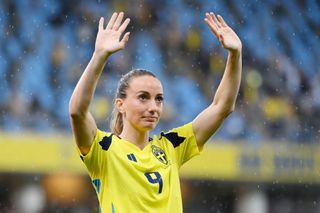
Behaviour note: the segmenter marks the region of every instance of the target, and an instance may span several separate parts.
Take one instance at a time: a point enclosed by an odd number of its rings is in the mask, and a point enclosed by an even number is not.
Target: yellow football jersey
[[[167,213],[177,213],[182,212],[182,201],[180,187],[179,175],[178,171],[181,165],[199,153],[192,127],[192,122],[185,125],[174,129],[166,133],[163,133],[159,136],[153,136],[148,145],[142,150],[135,145],[111,133],[108,133],[98,130],[88,154],[81,157],[87,168],[98,197],[102,213],[144,213],[148,212]]]

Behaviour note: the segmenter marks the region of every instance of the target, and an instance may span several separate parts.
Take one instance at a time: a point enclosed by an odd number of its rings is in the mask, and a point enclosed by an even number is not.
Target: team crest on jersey
[[[161,148],[154,145],[151,146],[153,155],[161,162],[166,165],[168,164],[168,162],[167,157],[165,153]]]

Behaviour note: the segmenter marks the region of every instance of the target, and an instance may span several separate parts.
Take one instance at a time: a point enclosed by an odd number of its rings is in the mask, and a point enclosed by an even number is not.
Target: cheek
[[[126,105],[126,114],[132,116],[137,116],[144,111],[144,106],[140,102],[136,100],[132,100],[129,104]]]

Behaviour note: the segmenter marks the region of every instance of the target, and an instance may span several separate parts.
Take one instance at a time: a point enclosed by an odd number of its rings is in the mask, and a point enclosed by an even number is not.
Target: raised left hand
[[[206,16],[204,20],[208,25],[210,29],[214,34],[220,42],[223,47],[231,51],[241,51],[242,47],[242,45],[241,41],[237,35],[226,23],[223,18],[219,15],[216,17],[214,13],[210,12],[205,14]]]
[[[123,34],[127,27],[130,21],[129,17],[123,21],[124,15],[123,11],[119,13],[113,13],[113,14],[108,23],[106,27],[104,27],[104,18],[102,17],[100,18],[98,31],[96,39],[95,47],[95,51],[96,53],[100,53],[103,55],[108,56],[117,51],[124,49],[129,39],[129,36],[130,32],[127,32],[124,34],[122,39],[120,39],[121,35]]]

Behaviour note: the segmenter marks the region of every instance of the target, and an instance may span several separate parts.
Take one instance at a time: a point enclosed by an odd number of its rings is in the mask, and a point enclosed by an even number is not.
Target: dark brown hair
[[[127,94],[127,90],[129,87],[130,80],[136,77],[147,75],[157,78],[152,72],[142,69],[134,69],[122,76],[118,83],[118,84],[114,100],[114,105],[113,110],[111,116],[110,127],[112,132],[117,135],[120,135],[123,129],[123,120],[122,115],[117,109],[115,105],[115,101],[117,98],[124,99],[126,98]]]

